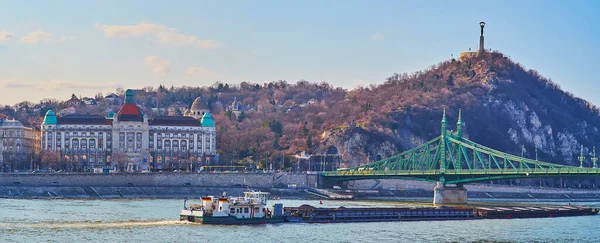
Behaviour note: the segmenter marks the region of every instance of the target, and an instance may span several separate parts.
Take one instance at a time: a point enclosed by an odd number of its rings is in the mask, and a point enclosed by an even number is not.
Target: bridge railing
[[[600,168],[563,167],[557,168],[537,168],[497,169],[484,169],[446,170],[442,172],[441,170],[364,170],[344,170],[324,172],[321,174],[324,176],[408,176],[431,175],[440,175],[444,174],[449,175],[486,175],[484,174],[501,175],[529,174],[533,175],[556,174],[563,174],[567,175],[578,174],[600,174]]]

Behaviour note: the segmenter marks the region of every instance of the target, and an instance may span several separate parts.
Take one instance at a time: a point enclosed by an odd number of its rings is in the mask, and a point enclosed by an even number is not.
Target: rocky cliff
[[[459,109],[463,110],[464,133],[470,140],[503,151],[519,155],[524,145],[526,157],[534,158],[536,149],[540,160],[571,165],[579,165],[578,157],[582,145],[586,159],[584,166],[591,167],[591,155],[593,146],[600,144],[598,129],[600,122],[598,108],[588,102],[560,89],[557,84],[539,75],[536,71],[527,69],[500,53],[490,52],[467,58],[463,61],[453,60],[445,61],[426,70],[410,74],[397,74],[389,78],[384,84],[350,91],[347,96],[361,107],[369,107],[353,115],[358,123],[365,124],[366,132],[357,137],[353,136],[354,132],[347,132],[343,137],[334,132],[329,133],[333,138],[326,137],[323,142],[334,144],[339,148],[350,144],[356,146],[351,152],[343,152],[348,161],[360,161],[366,152],[384,157],[393,152],[409,149],[440,134],[440,122],[442,110],[446,108],[449,124],[448,129],[454,129]],[[371,143],[368,138],[375,138]]]

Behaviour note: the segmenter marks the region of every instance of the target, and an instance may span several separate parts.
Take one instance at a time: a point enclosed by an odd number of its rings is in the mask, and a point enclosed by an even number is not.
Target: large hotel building
[[[128,170],[155,170],[176,169],[197,170],[200,166],[210,164],[216,153],[216,133],[214,121],[208,111],[206,104],[199,98],[195,100],[189,110],[185,112],[185,116],[159,116],[149,121],[147,115],[134,103],[134,94],[132,90],[127,90],[125,102],[116,114],[110,113],[107,117],[95,115],[81,115],[75,114],[62,116],[58,116],[51,110],[47,111],[41,126],[41,150],[59,152],[62,159],[72,161],[81,168],[87,170],[111,167],[115,168],[117,164],[125,165]]]

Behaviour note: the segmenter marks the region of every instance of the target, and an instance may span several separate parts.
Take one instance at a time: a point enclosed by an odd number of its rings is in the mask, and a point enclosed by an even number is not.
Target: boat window
[[[249,213],[249,208],[244,208],[244,213]]]
[[[231,208],[230,211],[231,214],[234,214],[235,213],[235,209],[233,208]]]
[[[235,209],[236,213],[239,213],[239,208],[237,208]]]

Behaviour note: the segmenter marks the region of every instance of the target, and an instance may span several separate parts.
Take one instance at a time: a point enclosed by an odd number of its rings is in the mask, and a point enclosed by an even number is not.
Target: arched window
[[[173,139],[172,144],[173,149],[179,149],[179,142],[178,140],[174,140]]]
[[[79,139],[76,139],[76,138],[72,140],[72,146],[74,149],[78,149],[79,147]]]
[[[165,139],[164,144],[165,149],[171,149],[171,142],[170,140],[166,140]]]
[[[81,142],[81,147],[82,149],[86,149],[87,147],[87,139],[81,139],[80,144]]]
[[[96,148],[96,140],[94,139],[90,139],[89,142],[89,148],[94,149]]]
[[[187,142],[184,140],[182,140],[181,143],[181,149],[183,150],[187,150]]]

